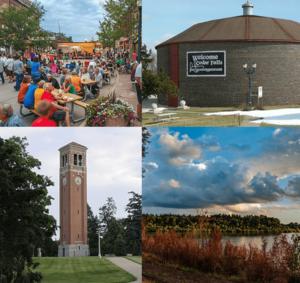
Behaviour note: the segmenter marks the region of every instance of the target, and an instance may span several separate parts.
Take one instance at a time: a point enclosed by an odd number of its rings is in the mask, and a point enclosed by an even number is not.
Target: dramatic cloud
[[[270,129],[256,133],[257,137],[249,134],[252,130],[231,130],[230,134],[224,130],[221,134],[212,129],[201,135],[197,136],[189,130],[176,130],[171,128],[153,136],[145,163],[154,162],[159,165],[159,169],[148,173],[143,180],[143,206],[146,211],[153,211],[155,207],[167,211],[186,211],[201,208],[213,209],[217,207],[219,212],[221,206],[224,211],[235,213],[254,213],[254,211],[271,214],[271,206],[279,212],[287,213],[286,207],[294,207],[290,204],[286,206],[282,204],[288,202],[298,202],[300,198],[300,137],[300,131],[295,129]],[[246,136],[239,136],[237,131],[246,131]],[[214,131],[215,135],[207,134]],[[151,134],[156,131],[152,129]]]
[[[179,140],[179,133],[176,133],[173,135],[167,133],[163,135],[159,138],[158,142],[162,149],[161,154],[163,151],[168,163],[173,165],[178,166],[185,164],[188,160],[193,159],[198,159],[202,151],[200,146],[201,145],[197,144],[186,135],[182,136]]]

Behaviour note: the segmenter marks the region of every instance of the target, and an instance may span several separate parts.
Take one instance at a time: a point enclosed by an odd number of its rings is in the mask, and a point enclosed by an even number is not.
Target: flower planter
[[[104,126],[109,127],[124,127],[128,126],[128,120],[127,120],[123,117],[106,117],[106,122],[105,120]]]

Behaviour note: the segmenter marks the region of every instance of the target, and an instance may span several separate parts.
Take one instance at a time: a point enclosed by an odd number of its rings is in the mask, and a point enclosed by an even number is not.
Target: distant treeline
[[[146,225],[147,232],[164,231],[168,232],[172,229],[178,232],[186,232],[199,230],[199,221],[204,224],[202,230],[209,233],[213,231],[216,226],[223,233],[267,233],[290,232],[296,232],[298,229],[298,223],[292,222],[286,225],[281,223],[279,219],[272,217],[268,217],[264,215],[256,216],[258,215],[251,215],[243,216],[235,214],[230,215],[226,214],[220,214],[209,216],[200,216],[168,214],[157,215],[149,214],[143,214],[143,220]]]

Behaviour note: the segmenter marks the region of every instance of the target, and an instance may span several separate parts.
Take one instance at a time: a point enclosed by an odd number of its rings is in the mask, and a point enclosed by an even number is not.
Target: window
[[[74,154],[74,165],[77,165],[77,154]]]
[[[83,156],[79,155],[79,166],[82,166],[82,157]]]
[[[78,209],[78,213],[79,215],[79,211]]]
[[[79,187],[77,187],[77,191],[79,191]]]
[[[62,165],[64,168],[65,164],[65,158],[66,157],[62,156]]]
[[[67,166],[68,164],[67,159],[67,155],[65,155],[65,165],[63,166]]]
[[[79,239],[79,235],[78,233],[78,237]]]

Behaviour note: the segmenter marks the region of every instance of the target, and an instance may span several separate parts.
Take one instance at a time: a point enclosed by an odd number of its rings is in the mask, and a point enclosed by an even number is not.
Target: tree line
[[[142,196],[132,191],[128,193],[132,194],[132,195],[125,209],[128,214],[126,218],[117,219],[115,216],[117,209],[116,205],[112,197],[108,197],[106,203],[99,208],[99,217],[93,213],[89,205],[88,206],[88,242],[90,250],[90,255],[93,256],[98,255],[98,230],[100,227],[102,239],[101,240],[101,255],[110,254],[114,254],[118,256],[124,256],[129,253],[135,255],[141,254],[141,237],[142,229],[141,225],[142,207]]]
[[[155,215],[153,214],[143,214],[142,218],[146,225],[147,232],[154,232],[158,231],[167,232],[174,230],[178,232],[187,232],[199,230],[199,220],[205,216],[207,224],[203,228],[203,232],[211,232],[217,227],[221,233],[264,233],[293,232],[298,231],[298,222],[292,222],[288,224],[282,224],[279,219],[262,215],[249,215],[243,216],[236,214],[218,214],[210,216],[168,214]]]

